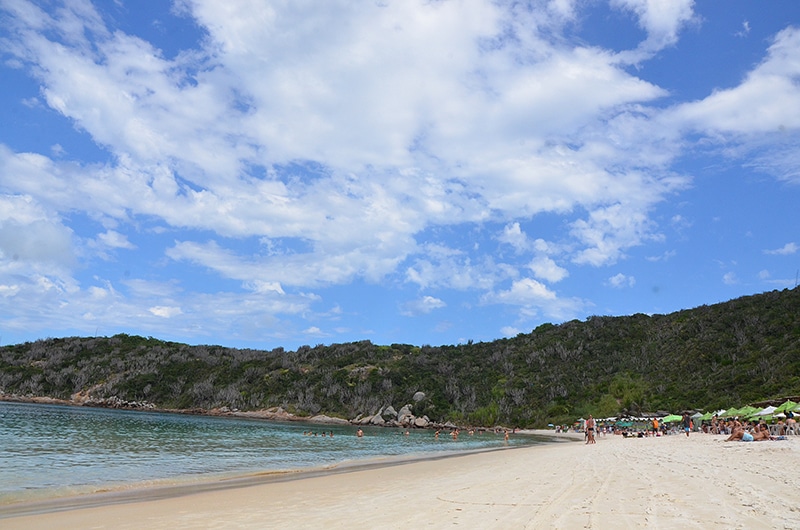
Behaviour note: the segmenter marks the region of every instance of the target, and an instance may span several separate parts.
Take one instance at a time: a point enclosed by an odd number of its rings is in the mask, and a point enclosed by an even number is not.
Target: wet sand
[[[375,528],[655,528],[800,528],[800,474],[796,470],[800,449],[800,436],[781,441],[723,443],[725,437],[695,433],[688,438],[682,435],[653,438],[600,437],[595,445],[586,445],[579,441],[473,454],[393,465],[346,469],[276,481],[209,485],[197,490],[140,491],[123,500],[112,495],[89,496],[90,506],[61,506],[67,510],[17,516],[0,511],[0,527],[7,529],[96,528]]]

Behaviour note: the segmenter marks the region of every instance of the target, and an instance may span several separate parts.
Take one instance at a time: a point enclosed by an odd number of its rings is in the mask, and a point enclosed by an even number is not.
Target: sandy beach
[[[573,528],[800,528],[800,477],[796,465],[800,456],[800,436],[781,441],[723,443],[725,437],[695,433],[688,438],[682,435],[651,438],[600,437],[594,446],[577,441],[497,451],[266,483],[197,491],[173,491],[163,499],[155,492],[142,491],[137,500],[114,504],[113,497],[98,497],[97,505],[60,511],[9,517],[9,511],[0,509],[0,528],[14,529],[241,528]]]

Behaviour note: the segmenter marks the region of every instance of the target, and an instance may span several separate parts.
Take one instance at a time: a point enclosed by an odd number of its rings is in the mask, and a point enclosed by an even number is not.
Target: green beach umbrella
[[[775,413],[781,412],[785,412],[793,410],[798,406],[798,403],[796,403],[790,400],[788,400],[782,404],[775,409]]]
[[[662,419],[663,422],[668,423],[680,421],[683,417],[678,415],[672,414],[668,415],[663,418]]]
[[[739,410],[740,414],[740,416],[751,416],[762,411],[762,409],[750,406],[746,406]]]

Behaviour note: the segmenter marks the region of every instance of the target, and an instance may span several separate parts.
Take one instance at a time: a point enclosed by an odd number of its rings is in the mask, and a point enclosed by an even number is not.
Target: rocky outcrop
[[[306,421],[315,423],[332,424],[347,425],[350,423],[346,419],[330,417],[330,416],[319,414],[321,415],[316,415],[306,420]]]
[[[115,395],[107,398],[101,398],[89,397],[82,402],[83,405],[91,407],[121,409],[144,410],[155,410],[156,406],[152,403],[144,401],[130,401],[124,400]]]
[[[412,412],[412,407],[410,404],[406,404],[398,411],[397,420],[400,424],[405,425],[403,426],[410,424],[414,418]]]
[[[418,391],[413,394],[412,399],[413,404],[409,403],[405,404],[397,412],[391,404],[383,406],[376,413],[371,411],[369,414],[359,414],[349,422],[353,425],[369,425],[390,427],[415,428],[439,428],[442,426],[433,422],[425,415],[419,417],[415,416],[413,411],[415,406],[420,405],[428,398],[423,391]]]

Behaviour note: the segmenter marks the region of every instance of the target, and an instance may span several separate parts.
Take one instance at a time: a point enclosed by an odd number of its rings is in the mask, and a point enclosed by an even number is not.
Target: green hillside
[[[610,317],[597,317],[555,325],[547,324],[513,338],[451,346],[376,345],[368,341],[267,351],[181,344],[123,334],[107,338],[55,338],[0,348],[0,392],[24,396],[45,396],[67,399],[80,391],[101,399],[115,396],[126,401],[145,401],[162,408],[209,409],[217,407],[250,410],[280,406],[299,415],[325,414],[346,418],[375,413],[383,406],[409,404],[415,392],[424,391],[426,398],[414,405],[414,415],[427,415],[431,420],[482,425],[541,426],[549,422],[569,421],[588,412],[600,416],[642,411],[723,408],[800,393],[800,288],[765,293],[665,315]]]

